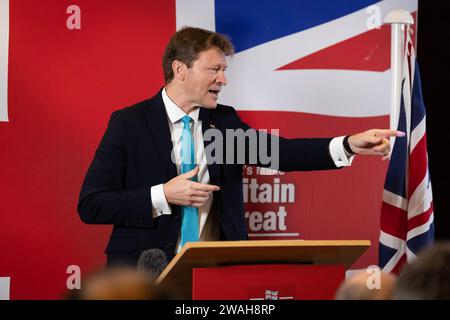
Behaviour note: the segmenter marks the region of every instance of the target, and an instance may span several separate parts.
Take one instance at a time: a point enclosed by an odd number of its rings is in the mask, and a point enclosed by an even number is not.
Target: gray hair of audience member
[[[394,295],[394,299],[401,300],[446,300],[450,299],[450,242],[437,243],[425,249],[418,254],[417,259],[405,267],[399,277],[397,286]]]
[[[365,271],[359,271],[344,281],[338,289],[335,296],[335,300],[388,300],[392,299],[396,280],[396,276],[392,274],[384,272],[379,272],[379,287],[373,287],[368,284],[375,275],[372,274]]]

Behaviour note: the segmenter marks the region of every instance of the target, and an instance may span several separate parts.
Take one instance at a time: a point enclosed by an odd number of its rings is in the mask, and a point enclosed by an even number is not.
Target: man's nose
[[[228,81],[224,71],[220,71],[219,73],[216,81],[221,84],[226,86]]]

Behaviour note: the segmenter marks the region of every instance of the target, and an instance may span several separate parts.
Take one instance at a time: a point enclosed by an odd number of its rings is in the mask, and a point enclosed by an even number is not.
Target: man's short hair
[[[194,27],[184,27],[175,33],[171,38],[164,52],[162,63],[164,74],[165,83],[167,84],[171,82],[174,77],[172,66],[173,61],[177,60],[191,67],[193,63],[198,57],[199,53],[215,47],[222,51],[227,56],[234,54],[234,48],[231,42],[226,35]]]
[[[408,300],[421,300],[450,299],[450,242],[437,243],[419,253],[417,259],[405,267],[398,279],[397,285],[394,296],[395,299]]]

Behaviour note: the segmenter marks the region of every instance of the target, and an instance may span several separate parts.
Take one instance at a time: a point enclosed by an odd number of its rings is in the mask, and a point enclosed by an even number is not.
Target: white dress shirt
[[[181,152],[181,137],[183,126],[181,119],[187,114],[173,102],[168,96],[164,87],[162,91],[162,97],[168,118],[168,122],[173,146],[172,158],[175,162],[178,174],[180,174]],[[197,108],[188,114],[193,120],[191,123],[191,129],[193,136],[195,152],[195,160],[199,167],[199,171],[197,177],[197,181],[204,184],[210,184],[210,179],[207,167],[206,156],[204,150],[204,142],[201,124],[198,119],[200,109]],[[213,201],[212,193],[206,203],[198,209],[199,225],[199,241],[210,241],[219,240],[220,235],[220,231],[217,219],[215,213],[211,209]],[[162,183],[151,187],[152,212],[153,218],[163,215],[171,214],[171,208],[165,197]],[[337,167],[350,166],[354,158],[354,155],[349,155],[345,150],[343,146],[344,135],[331,140],[329,147],[331,156]],[[180,240],[179,236],[177,248],[177,252],[181,249],[179,246]]]

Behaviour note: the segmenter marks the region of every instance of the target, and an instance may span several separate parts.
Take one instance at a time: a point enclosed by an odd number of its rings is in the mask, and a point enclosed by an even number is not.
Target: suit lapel
[[[211,110],[201,107],[199,115],[199,120],[202,124],[202,132],[204,137],[205,131],[210,128],[217,128],[217,125],[214,120],[213,113]],[[210,183],[215,185],[219,185],[219,164],[215,163],[210,157],[209,153],[206,152],[207,164],[209,174],[210,178]],[[212,142],[204,140],[204,145],[205,151],[207,150],[207,146]]]
[[[161,90],[159,93],[150,100],[150,105],[147,111],[147,121],[154,138],[157,145],[164,164],[165,170],[167,174],[169,179],[171,179],[177,176],[177,172],[176,165],[172,162],[171,155],[173,147],[167,116],[161,94]]]

